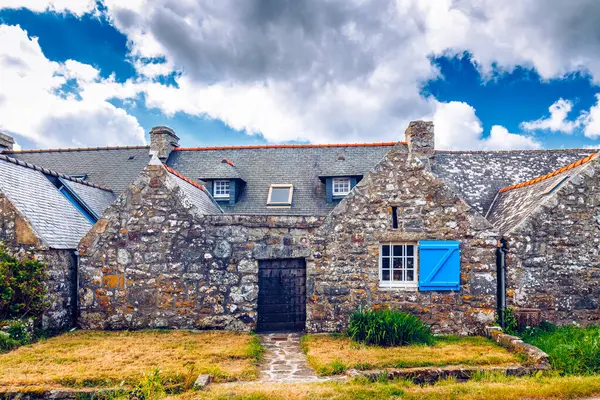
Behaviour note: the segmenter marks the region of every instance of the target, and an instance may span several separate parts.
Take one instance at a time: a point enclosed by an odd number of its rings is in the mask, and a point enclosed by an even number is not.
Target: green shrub
[[[27,259],[21,260],[8,254],[5,247],[0,243],[0,320],[17,319],[40,316],[42,312],[46,309],[48,305],[45,299],[47,292],[44,282],[47,278],[44,264],[39,261],[32,259]]]
[[[553,368],[564,374],[586,375],[600,373],[600,326],[589,326],[585,328],[576,326],[565,326],[558,328],[547,323],[546,325],[539,328],[534,328],[526,330],[523,335],[523,340],[539,348],[548,354],[550,363]]]
[[[503,329],[504,332],[511,335],[518,335],[519,331],[518,322],[515,314],[514,313],[514,307],[508,307],[503,310],[505,327]],[[497,313],[494,323],[500,327],[500,317]]]
[[[11,338],[10,337],[7,333],[1,332],[0,333],[0,353],[7,352],[19,346],[20,344],[19,342]]]
[[[433,339],[430,328],[423,323],[419,318],[411,314],[395,310],[387,309],[378,310],[364,309],[360,309],[351,315],[347,333],[353,340],[369,345],[390,346],[399,346],[413,344],[428,344],[432,343]]]
[[[18,342],[23,345],[31,342],[31,336],[26,327],[24,323],[20,321],[14,321],[9,327],[7,331],[10,338]]]

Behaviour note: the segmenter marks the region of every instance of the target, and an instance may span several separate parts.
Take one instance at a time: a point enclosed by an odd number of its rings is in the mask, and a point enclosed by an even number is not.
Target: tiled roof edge
[[[195,182],[172,168],[167,166],[168,165],[164,165],[165,169],[172,174],[188,183],[197,188],[201,190],[205,191],[205,187]]]
[[[221,162],[221,163],[225,163],[233,167],[235,167],[234,163],[228,159],[227,158],[223,158]]]
[[[0,154],[0,159],[14,164],[41,172],[47,175],[51,175],[91,187],[99,189],[110,192],[113,192],[112,189],[108,188],[85,181],[81,179],[76,178],[45,168],[17,159],[8,156],[4,154]]]
[[[294,144],[272,145],[259,145],[237,146],[227,146],[205,147],[191,147],[193,148],[180,147],[174,148],[174,151],[201,151],[224,150],[258,149],[267,149],[310,148],[320,148],[343,147],[368,147],[391,146],[395,145],[399,142],[380,142],[378,143],[359,143],[337,144]],[[401,144],[406,145],[406,142],[400,142]]]
[[[588,156],[559,169],[553,171],[545,175],[526,181],[510,186],[502,188],[499,192],[503,193],[507,191],[532,185],[537,183],[548,179],[567,171],[584,164],[589,162],[595,157],[597,153],[593,153]]]
[[[3,151],[3,154],[12,154],[35,153],[58,152],[64,152],[87,151],[112,150],[133,149],[150,149],[150,146],[143,146],[111,146],[99,147],[65,148],[43,149],[19,150],[7,150]]]
[[[528,149],[500,150],[446,150],[436,149],[435,153],[463,154],[473,154],[506,153],[515,153],[519,152],[528,153],[541,153],[564,152],[587,152],[591,150],[588,148],[570,148],[568,149]]]

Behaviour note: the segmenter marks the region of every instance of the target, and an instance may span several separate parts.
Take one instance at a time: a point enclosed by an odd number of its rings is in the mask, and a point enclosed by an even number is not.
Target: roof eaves
[[[10,157],[4,154],[0,154],[0,159],[11,163],[17,165],[37,171],[47,175],[58,177],[81,184],[98,189],[110,192],[113,192],[112,189],[108,188],[85,181],[81,179],[71,177],[71,176],[29,163],[21,160]]]
[[[397,142],[380,142],[378,143],[359,143],[337,144],[294,144],[272,145],[259,145],[237,146],[227,146],[205,147],[192,147],[194,148],[179,147],[172,149],[175,151],[203,151],[226,150],[258,149],[287,149],[310,148],[320,148],[343,147],[372,147],[393,146],[399,143]],[[400,142],[401,144],[406,145],[406,142]]]
[[[39,153],[44,153],[65,152],[88,151],[113,150],[143,149],[150,149],[150,146],[142,145],[136,146],[111,146],[99,147],[65,148],[41,149],[15,150],[6,150],[1,153],[6,154],[10,154]]]

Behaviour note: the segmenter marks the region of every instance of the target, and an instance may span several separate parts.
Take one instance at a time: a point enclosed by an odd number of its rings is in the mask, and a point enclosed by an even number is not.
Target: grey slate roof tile
[[[67,186],[84,202],[90,207],[98,218],[104,211],[116,198],[114,193],[96,188],[76,182],[60,178],[59,178],[63,184]]]
[[[208,150],[175,150],[171,154],[166,164],[190,178],[196,180],[207,179],[206,176],[225,158],[231,160],[246,183],[238,200],[235,205],[224,204],[220,205],[225,212],[243,214],[325,215],[335,207],[336,203],[327,203],[324,183],[318,178],[335,163],[340,153],[345,154],[347,161],[360,168],[360,175],[364,175],[374,167],[390,150],[392,146],[347,146],[342,145],[329,147],[248,148]],[[291,208],[270,208],[266,205],[270,184],[294,184],[292,204]]]
[[[92,225],[57,189],[42,172],[15,164],[0,158],[0,190],[29,222],[32,228],[45,245],[58,249],[75,249],[83,236],[88,232]]]
[[[199,214],[208,215],[220,214],[223,212],[213,198],[206,190],[191,184],[177,175],[171,172],[168,177],[174,185],[177,185],[182,191],[188,204],[194,207]]]
[[[43,167],[70,175],[86,174],[88,181],[110,188],[118,195],[126,189],[127,185],[134,181],[150,159],[149,146],[135,146],[131,147],[51,150],[45,150],[5,152],[6,155]]]
[[[501,188],[541,176],[578,160],[589,155],[591,151],[587,149],[567,149],[563,150],[535,150],[493,151],[436,151],[432,171],[445,181],[471,206],[484,215],[487,213],[496,195]]]
[[[512,189],[499,193],[491,207],[488,216],[488,220],[499,229],[502,234],[508,233],[525,220],[538,207],[552,197],[553,193],[567,183],[584,169],[589,167],[589,164],[582,164],[554,176],[526,186]]]

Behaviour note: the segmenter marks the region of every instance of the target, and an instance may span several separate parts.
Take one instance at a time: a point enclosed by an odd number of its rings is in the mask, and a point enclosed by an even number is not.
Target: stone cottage
[[[110,188],[119,197],[107,207],[81,241],[77,261],[78,285],[78,326],[97,329],[180,328],[335,331],[344,329],[350,313],[362,306],[390,306],[416,313],[440,332],[476,333],[493,320],[500,298],[508,297],[508,305],[539,309],[545,318],[555,322],[588,322],[597,319],[599,294],[595,289],[598,273],[596,161],[586,150],[495,151],[435,151],[433,124],[416,120],[406,129],[405,142],[362,144],[236,146],[183,148],[173,130],[157,126],[150,131],[151,146],[13,151],[7,146],[3,155],[60,172],[73,179]],[[497,285],[497,242],[506,254],[506,283]]]

